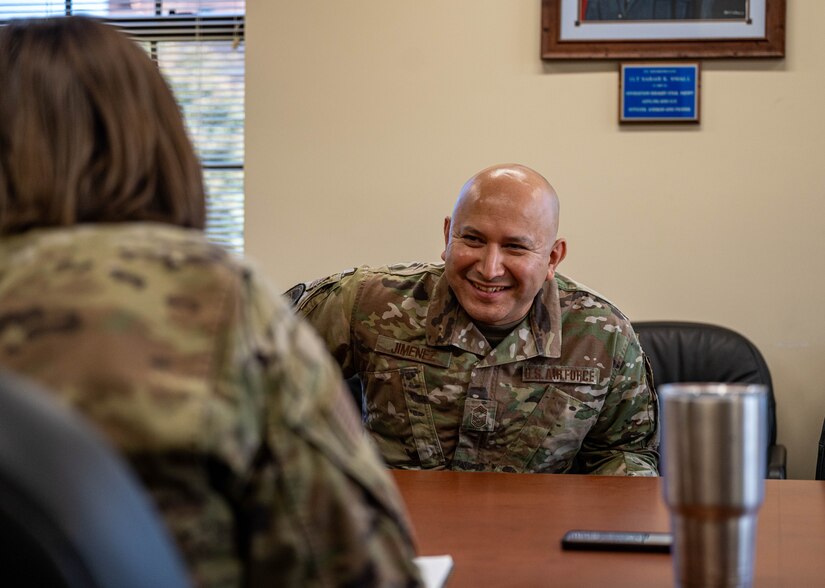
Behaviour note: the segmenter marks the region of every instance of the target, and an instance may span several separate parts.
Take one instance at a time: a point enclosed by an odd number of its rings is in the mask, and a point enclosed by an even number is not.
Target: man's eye
[[[464,241],[468,242],[469,243],[480,243],[482,242],[480,238],[476,236],[470,235],[466,235],[462,237]]]

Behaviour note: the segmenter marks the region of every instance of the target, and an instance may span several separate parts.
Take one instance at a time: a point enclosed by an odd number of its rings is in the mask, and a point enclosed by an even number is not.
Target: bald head
[[[447,282],[461,305],[474,321],[481,324],[503,326],[517,323],[527,315],[534,299],[546,280],[554,279],[555,270],[566,254],[565,239],[557,239],[559,204],[556,192],[543,176],[523,165],[507,164],[486,168],[475,175],[462,187],[451,217],[444,218],[445,249],[442,254]]]
[[[453,222],[461,218],[464,211],[486,200],[495,199],[507,199],[513,207],[539,221],[544,226],[551,243],[557,237],[559,222],[559,200],[554,188],[542,175],[528,167],[518,164],[499,164],[482,170],[469,179],[462,188],[454,207],[452,216]]]

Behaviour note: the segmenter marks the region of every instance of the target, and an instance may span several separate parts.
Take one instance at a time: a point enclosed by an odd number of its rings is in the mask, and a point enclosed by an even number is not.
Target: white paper
[[[414,562],[418,567],[421,573],[424,583],[427,588],[440,588],[444,586],[446,581],[449,576],[453,566],[453,558],[449,555],[439,555],[437,556],[421,556],[414,558]]]

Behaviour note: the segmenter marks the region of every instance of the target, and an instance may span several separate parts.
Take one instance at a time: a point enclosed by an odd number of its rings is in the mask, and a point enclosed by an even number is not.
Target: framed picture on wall
[[[785,0],[542,0],[542,19],[541,46],[542,58],[548,60],[566,59],[735,58],[783,57],[785,49]]]

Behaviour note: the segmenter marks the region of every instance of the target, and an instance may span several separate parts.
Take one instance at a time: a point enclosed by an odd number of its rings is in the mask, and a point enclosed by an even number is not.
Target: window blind
[[[0,26],[10,19],[68,15],[83,15],[99,18],[121,29],[142,46],[157,63],[172,89],[181,108],[189,133],[202,164],[207,194],[207,235],[210,240],[241,254],[244,246],[244,34],[245,0],[0,0]]]

